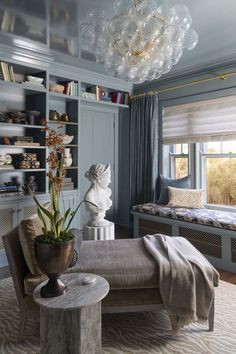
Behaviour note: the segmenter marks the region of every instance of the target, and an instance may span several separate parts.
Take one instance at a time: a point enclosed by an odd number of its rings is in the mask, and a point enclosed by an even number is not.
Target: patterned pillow
[[[157,204],[164,205],[166,205],[167,204],[169,200],[168,193],[168,186],[179,188],[189,189],[190,188],[191,176],[188,176],[178,179],[166,177],[162,175],[160,175],[160,194]]]
[[[169,201],[168,206],[173,207],[194,208],[204,208],[204,190],[200,189],[182,189],[178,188],[168,187]]]

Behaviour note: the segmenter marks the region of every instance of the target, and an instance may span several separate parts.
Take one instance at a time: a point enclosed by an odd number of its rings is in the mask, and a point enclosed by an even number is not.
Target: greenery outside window
[[[233,207],[236,207],[236,141],[222,141],[220,142],[210,142],[202,144],[200,154],[201,155],[202,177],[201,185],[206,191],[206,203],[210,204]]]
[[[176,144],[170,146],[170,166],[171,176],[177,178],[181,178],[186,176],[189,175],[189,145],[187,144]]]

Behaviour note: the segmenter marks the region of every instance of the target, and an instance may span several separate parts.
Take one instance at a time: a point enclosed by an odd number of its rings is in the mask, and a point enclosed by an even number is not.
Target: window
[[[228,96],[225,90],[225,96],[208,99],[206,94],[201,96],[202,100],[197,100],[200,96],[195,96],[176,99],[174,101],[168,100],[163,108],[161,139],[166,148],[163,147],[163,171],[169,171],[171,176],[178,178],[189,174],[191,177],[192,188],[203,188],[206,192],[206,204],[213,208],[232,207],[236,209],[236,104],[236,95]],[[169,164],[165,162],[169,152]],[[192,102],[188,102],[191,98]]]
[[[224,141],[222,142],[211,142],[203,144],[200,152],[201,156],[202,174],[202,186],[206,191],[206,203],[208,204],[223,205],[236,207],[236,141]]]
[[[189,175],[189,148],[188,144],[176,144],[171,146],[170,151],[170,166],[171,176],[175,177],[176,178],[181,178],[185,176]]]
[[[236,207],[236,140],[232,141],[208,142],[199,144],[195,143],[189,144],[175,144],[169,146],[169,152],[170,176],[177,178],[181,178],[189,174],[196,177],[198,187],[203,188],[206,192],[206,203],[210,206],[214,205],[219,206]],[[190,165],[190,160],[195,162]]]

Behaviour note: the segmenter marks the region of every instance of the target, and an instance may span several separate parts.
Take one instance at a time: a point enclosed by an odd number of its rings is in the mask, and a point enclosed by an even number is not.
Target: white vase
[[[65,148],[64,151],[64,167],[69,167],[71,166],[73,162],[70,151],[70,148]]]

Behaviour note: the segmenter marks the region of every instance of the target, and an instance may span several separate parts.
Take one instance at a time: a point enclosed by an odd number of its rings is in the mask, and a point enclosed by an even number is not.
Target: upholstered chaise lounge
[[[102,303],[102,307],[103,313],[156,310],[163,304],[157,287],[158,281],[158,271],[157,264],[148,252],[145,247],[142,239],[126,239],[124,240],[94,241],[82,241],[79,253],[79,262],[73,267],[68,269],[67,272],[83,272],[94,273],[103,276],[110,283],[110,289],[109,293]],[[19,238],[18,227],[11,232],[3,237],[5,247],[11,271],[22,316],[21,331],[22,335],[26,319],[31,316],[39,316],[38,308],[32,300],[32,294],[36,286],[45,279],[45,275],[37,276],[31,275],[24,258],[21,245]],[[209,330],[213,330],[214,314],[214,303],[210,311],[209,322]]]

